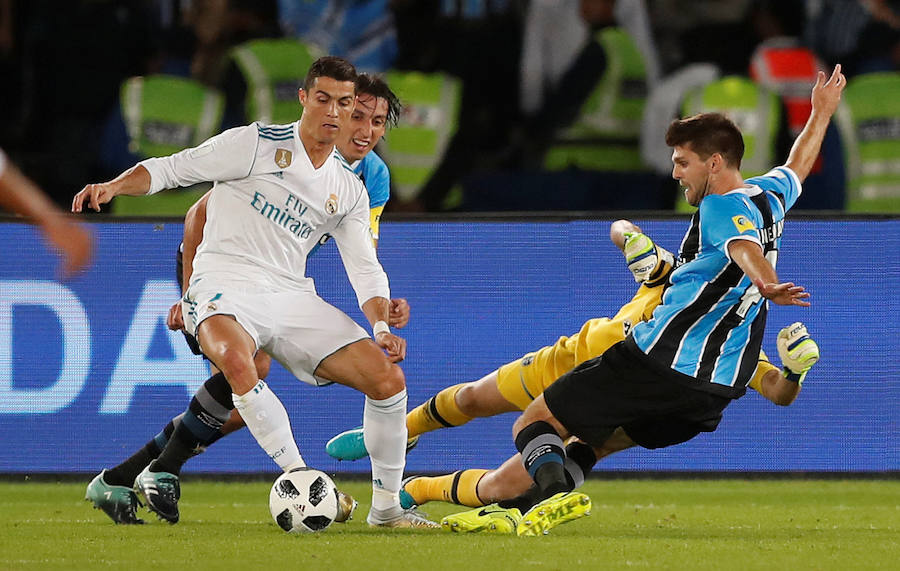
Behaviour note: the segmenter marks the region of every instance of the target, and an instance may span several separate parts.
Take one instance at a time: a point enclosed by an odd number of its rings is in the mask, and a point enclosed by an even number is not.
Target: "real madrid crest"
[[[291,151],[282,148],[278,148],[275,153],[275,162],[277,166],[283,169],[288,167],[292,161],[292,155]]]
[[[332,215],[335,214],[338,208],[338,198],[335,194],[331,194],[325,204],[325,210],[328,215]]]

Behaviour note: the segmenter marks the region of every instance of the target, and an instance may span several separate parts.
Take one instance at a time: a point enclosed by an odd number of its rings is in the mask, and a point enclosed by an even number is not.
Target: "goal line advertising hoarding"
[[[179,297],[173,265],[182,230],[181,223],[96,223],[97,251],[92,269],[69,282],[55,280],[56,260],[33,227],[11,222],[0,225],[6,253],[0,279],[0,473],[92,473],[119,463],[163,428],[169,419],[185,409],[194,390],[208,377],[208,365],[189,351],[182,337],[164,326],[168,309]],[[597,469],[624,471],[789,471],[878,472],[900,470],[897,434],[900,411],[900,219],[814,219],[799,218],[787,224],[777,267],[782,278],[806,286],[812,295],[810,308],[771,307],[763,349],[776,361],[775,336],[781,327],[803,320],[822,349],[822,360],[811,372],[797,401],[789,407],[776,407],[752,391],[729,407],[718,430],[676,447],[653,451],[634,449],[606,458]],[[589,318],[613,315],[637,288],[618,251],[608,240],[609,219],[548,221],[386,222],[382,229],[378,253],[390,278],[392,295],[410,300],[411,322],[401,333],[409,342],[405,370],[412,408],[446,386],[477,379],[504,364],[576,331]],[[368,461],[336,462],[323,453],[325,442],[335,433],[362,424],[363,395],[341,386],[314,388],[298,382],[276,363],[268,380],[287,408],[300,449],[309,464],[326,471],[368,473]],[[515,452],[510,431],[515,415],[509,414],[426,435],[408,458],[407,472],[438,472],[470,467],[494,467]],[[273,473],[277,468],[245,430],[221,440],[187,464],[186,472]],[[320,295],[365,325],[334,245],[327,245],[309,261]],[[662,246],[675,250],[687,226],[686,219],[639,219],[634,220]]]

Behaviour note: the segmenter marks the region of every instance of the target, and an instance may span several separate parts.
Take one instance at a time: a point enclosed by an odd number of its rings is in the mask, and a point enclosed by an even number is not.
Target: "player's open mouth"
[[[365,148],[369,146],[369,141],[367,140],[363,140],[355,138],[354,138],[350,140],[353,144],[361,148]]]
[[[336,130],[339,129],[339,126],[335,124],[327,123],[323,123],[322,126],[327,129],[332,129]]]

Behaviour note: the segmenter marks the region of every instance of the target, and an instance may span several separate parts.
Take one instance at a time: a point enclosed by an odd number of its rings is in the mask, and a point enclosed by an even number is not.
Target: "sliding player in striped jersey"
[[[587,321],[579,332],[504,365],[478,381],[448,387],[407,414],[407,426],[412,444],[425,432],[467,424],[472,418],[494,416],[505,412],[522,411],[554,381],[580,363],[600,355],[613,344],[623,340],[634,324],[649,319],[661,299],[668,278],[674,268],[672,254],[652,242],[637,226],[626,220],[619,220],[611,225],[610,238],[622,251],[640,287],[632,300],[621,308],[613,318],[598,318]],[[527,489],[531,482],[516,454],[498,469],[468,469],[433,477],[416,476],[405,479],[400,497],[405,508],[433,501],[442,501],[475,507],[514,497]],[[796,398],[800,387],[797,382],[790,382],[761,350],[758,366],[750,386],[775,404],[788,405]],[[577,457],[586,470],[580,470],[572,460],[566,467],[580,482],[598,459],[633,446],[618,433],[610,437],[596,453],[583,444],[573,443],[566,449],[571,457]],[[332,438],[327,449],[332,456],[344,456],[340,459],[354,459],[366,455],[359,428]]]
[[[782,305],[807,306],[808,292],[790,282],[780,283],[774,268],[785,214],[794,204],[819,152],[826,129],[847,83],[838,64],[828,80],[821,71],[812,92],[812,114],[791,149],[787,162],[763,176],[744,180],[739,171],[744,146],[739,128],[722,114],[706,113],[673,122],[666,133],[666,143],[673,148],[673,177],[681,183],[689,203],[699,207],[682,244],[681,257],[687,260],[672,273],[669,286],[650,320],[636,324],[629,335],[600,356],[573,368],[533,401],[514,424],[515,443],[534,486],[519,496],[484,509],[506,519],[517,535],[539,535],[589,512],[590,499],[578,491],[566,469],[569,459],[563,439],[573,436],[597,450],[619,429],[626,440],[648,449],[670,447],[716,429],[727,406],[745,393],[756,365],[769,301]],[[788,351],[811,346],[807,339],[798,338]],[[804,332],[802,327],[790,327],[786,337]]]

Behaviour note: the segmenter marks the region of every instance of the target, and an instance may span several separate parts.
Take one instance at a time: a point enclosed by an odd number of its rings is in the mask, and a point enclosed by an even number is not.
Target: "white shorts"
[[[189,287],[182,301],[185,329],[194,336],[201,322],[214,315],[231,315],[251,337],[258,348],[265,351],[280,363],[301,381],[314,385],[330,385],[331,381],[315,376],[314,372],[323,360],[345,346],[370,337],[368,333],[347,315],[322,299],[314,292],[296,291],[274,291],[264,288],[257,290],[245,282],[225,283],[213,283],[207,280],[198,280]]]

